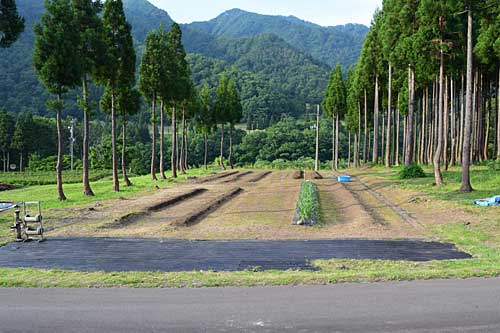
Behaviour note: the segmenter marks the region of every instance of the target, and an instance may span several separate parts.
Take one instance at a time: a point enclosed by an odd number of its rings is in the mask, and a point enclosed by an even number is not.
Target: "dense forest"
[[[331,63],[341,62],[346,68],[354,63],[359,55],[367,28],[363,26],[320,27],[296,19],[286,18],[294,28],[288,32],[272,28],[280,25],[283,19],[238,11],[229,11],[213,21],[222,29],[231,31],[235,19],[246,22],[259,18],[259,31],[241,26],[238,31],[249,30],[245,33],[234,36],[222,35],[217,32],[212,32],[196,24],[182,25],[183,41],[193,69],[192,73],[199,90],[206,83],[217,82],[222,73],[229,70],[242,73],[236,82],[241,93],[245,120],[250,128],[263,128],[279,120],[282,114],[298,116],[303,114],[305,102],[320,103],[322,96],[322,91],[326,86]],[[37,79],[32,67],[32,55],[34,42],[33,25],[39,20],[44,10],[44,0],[16,0],[20,15],[25,18],[26,28],[18,41],[8,49],[0,49],[0,96],[1,106],[12,113],[30,112],[35,115],[49,115],[45,103],[49,96]],[[155,7],[145,0],[123,0],[125,14],[132,27],[132,35],[137,55],[136,64],[138,68],[148,32],[163,24],[168,30],[173,22],[166,12]],[[75,92],[71,97],[65,114],[80,119],[82,116],[78,109]],[[102,92],[93,85],[89,85],[90,100],[96,102]],[[297,40],[318,40],[310,45],[298,44]],[[226,23],[219,21],[223,17],[235,17]]]
[[[334,121],[344,120],[345,127],[354,138],[355,162],[358,157],[365,162],[382,163],[387,166],[403,164],[408,168],[412,163],[433,164],[436,185],[443,185],[442,170],[455,165],[462,165],[462,191],[468,192],[472,190],[469,175],[470,164],[495,159],[500,155],[500,29],[500,3],[496,0],[385,0],[382,8],[375,13],[370,30],[365,40],[359,61],[347,75],[345,82],[337,75],[333,75],[325,95],[324,108]]]

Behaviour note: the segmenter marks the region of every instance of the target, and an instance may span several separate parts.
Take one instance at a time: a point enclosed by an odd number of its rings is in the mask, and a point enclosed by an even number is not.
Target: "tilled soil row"
[[[263,172],[258,174],[247,182],[251,183],[255,183],[258,182],[262,180],[268,176],[271,175],[272,172],[270,171],[266,171],[268,172]]]
[[[378,192],[373,190],[367,185],[359,179],[357,177],[353,177],[354,182],[355,181],[369,193],[374,197],[391,209],[406,222],[410,224],[415,227],[421,227],[422,225],[412,216],[408,212],[402,208],[394,204],[385,197],[385,196]]]
[[[220,182],[221,184],[224,183],[230,183],[238,180],[248,175],[253,174],[253,171],[246,171],[244,172],[240,172],[235,175]]]
[[[322,177],[318,172],[314,171],[308,171],[306,176],[308,180],[309,179],[318,180],[323,179],[323,175]]]
[[[156,212],[168,208],[181,202],[199,195],[207,191],[207,189],[197,188],[181,194],[169,199],[144,208],[141,211],[130,213],[116,219],[112,222],[104,225],[100,227],[100,229],[121,228],[132,224],[153,212]]]
[[[194,210],[188,214],[177,219],[172,222],[171,225],[176,226],[189,226],[199,221],[200,219],[208,214],[213,212],[227,202],[231,200],[243,191],[240,187],[234,188],[228,191],[209,202]]]
[[[201,183],[199,184],[215,181],[232,176],[239,173],[239,171],[226,171],[228,172],[224,172],[220,173],[200,179],[193,181],[196,183]]]

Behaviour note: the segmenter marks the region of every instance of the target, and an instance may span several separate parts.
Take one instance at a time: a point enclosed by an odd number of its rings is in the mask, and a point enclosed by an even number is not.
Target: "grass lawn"
[[[345,282],[361,282],[446,278],[491,277],[500,276],[500,220],[495,213],[499,208],[479,208],[471,207],[471,200],[500,193],[500,175],[482,167],[474,167],[472,174],[472,182],[477,192],[470,194],[457,193],[460,179],[459,169],[453,169],[444,174],[446,186],[438,189],[434,186],[432,177],[414,180],[398,180],[395,174],[396,169],[389,170],[381,168],[359,171],[370,177],[370,175],[383,178],[397,188],[420,193],[429,200],[452,201],[482,218],[480,223],[465,224],[454,221],[433,226],[428,232],[433,238],[441,241],[454,243],[459,248],[473,255],[474,259],[438,261],[419,263],[395,261],[357,260],[322,260],[313,262],[318,271],[266,271],[220,272],[191,272],[169,273],[152,272],[122,273],[107,273],[99,272],[89,273],[54,270],[22,269],[0,269],[0,286],[8,287],[189,287],[242,286],[317,284],[327,284]],[[145,178],[134,179],[140,191],[147,191],[152,184]],[[78,186],[71,192],[70,188],[75,185],[68,185],[68,196],[78,203]],[[93,188],[104,197],[111,197],[116,194],[106,194],[110,186],[109,182],[100,193],[96,182]],[[62,204],[48,200],[48,203],[56,206]],[[122,195],[133,195],[125,191]],[[45,188],[46,193],[50,189],[54,188]],[[69,202],[64,205],[73,204]]]

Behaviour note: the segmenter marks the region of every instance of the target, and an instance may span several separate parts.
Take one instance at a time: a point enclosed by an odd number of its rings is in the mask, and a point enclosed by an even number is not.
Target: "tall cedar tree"
[[[158,96],[162,89],[163,73],[163,56],[166,50],[163,46],[161,37],[159,32],[155,31],[151,31],[147,36],[145,44],[146,44],[145,51],[141,60],[140,69],[139,89],[146,100],[151,103],[152,140],[151,163],[150,173],[153,180],[157,180],[156,171],[156,135],[157,131],[156,118],[156,109]]]
[[[228,94],[228,80],[225,72],[221,77],[218,84],[216,94],[215,109],[214,109],[216,117],[217,124],[221,125],[220,148],[220,159],[219,163],[222,170],[225,170],[226,168],[224,164],[224,125],[228,122],[229,116],[229,112],[228,105],[229,107]]]
[[[41,24],[37,23],[34,27],[35,39],[35,44],[33,58],[33,64],[39,79],[45,86],[50,93],[56,95],[56,102],[50,103],[56,110],[56,116],[58,139],[57,168],[56,166],[57,178],[57,188],[59,200],[66,200],[62,184],[63,153],[62,130],[61,122],[63,105],[63,94],[69,90],[74,88],[80,81],[81,76],[81,60],[75,45],[79,45],[80,41],[79,31],[76,22],[75,14],[71,5],[70,0],[45,0],[46,11],[42,17]]]
[[[78,51],[81,62],[82,78],[82,96],[79,103],[83,112],[83,141],[82,158],[83,174],[82,178],[84,195],[89,196],[95,196],[90,186],[89,175],[89,122],[91,111],[89,100],[89,80],[90,76],[96,73],[96,69],[99,65],[100,55],[103,51],[102,34],[102,22],[98,15],[101,8],[101,4],[100,0],[96,1],[90,0],[72,0],[72,2],[76,17],[76,23],[78,27],[80,36],[80,42],[78,46]]]
[[[25,21],[23,17],[19,16],[16,5],[15,0],[0,0],[0,48],[8,48],[19,38],[20,34],[24,31],[25,25]]]
[[[231,169],[234,169],[234,165],[232,156],[233,148],[232,140],[233,136],[233,131],[236,124],[240,122],[243,116],[243,107],[242,107],[240,95],[236,86],[234,79],[230,79],[228,86],[228,108],[229,137],[229,150],[228,161],[230,165]]]
[[[186,93],[188,89],[189,79],[189,66],[186,59],[186,54],[182,42],[182,33],[180,27],[176,22],[171,27],[169,34],[169,54],[172,60],[168,62],[169,73],[170,73],[172,79],[169,91],[169,99],[172,106],[172,111],[171,115],[172,123],[172,138],[171,161],[172,175],[175,179],[177,177],[178,157],[178,152],[177,148],[178,144],[177,127],[177,107],[186,97]]]
[[[169,97],[172,81],[170,61],[172,61],[171,50],[169,46],[169,34],[162,24],[158,30],[158,34],[162,48],[161,61],[162,68],[161,69],[161,78],[159,95],[160,101],[160,145],[159,147],[160,151],[159,170],[162,179],[166,179],[165,170],[165,146],[164,148],[165,140],[165,108],[168,107]]]
[[[324,99],[323,104],[323,108],[326,114],[332,117],[332,169],[334,170],[338,169],[338,153],[339,123],[341,118],[343,118],[347,110],[347,98],[346,90],[340,65],[337,65],[335,71],[333,69]]]
[[[131,26],[127,21],[124,13],[122,0],[107,0],[104,5],[103,12],[103,38],[105,50],[102,63],[99,67],[97,77],[99,81],[107,86],[106,89],[110,89],[111,99],[112,147],[113,181],[113,191],[118,192],[119,190],[117,147],[116,122],[117,101],[116,100],[117,96],[122,90],[130,89],[135,83],[135,65],[136,59],[131,32]]]
[[[216,127],[216,121],[214,113],[213,102],[211,92],[209,86],[205,83],[202,88],[199,95],[200,101],[200,108],[198,113],[196,116],[196,127],[197,131],[203,134],[204,144],[204,165],[205,169],[208,169],[208,136],[214,131],[214,127]]]
[[[128,119],[139,112],[141,103],[141,95],[137,90],[130,86],[124,86],[118,92],[116,96],[116,108],[117,112],[120,116],[122,124],[122,129],[121,138],[122,142],[121,159],[122,178],[126,186],[131,186],[133,185],[127,175],[127,156],[126,152],[127,138],[127,131]],[[111,90],[108,85],[105,90],[101,100],[101,109],[110,112],[111,108]]]

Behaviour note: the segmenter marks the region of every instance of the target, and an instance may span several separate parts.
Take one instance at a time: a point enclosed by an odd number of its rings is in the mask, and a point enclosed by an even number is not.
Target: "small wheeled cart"
[[[33,240],[33,237],[37,237],[40,243],[45,240],[44,235],[44,230],[42,221],[41,204],[39,201],[33,201],[31,202],[24,202],[16,204],[16,209],[14,213],[14,225],[10,228],[16,232],[16,237],[17,241],[22,241],[24,242]]]

